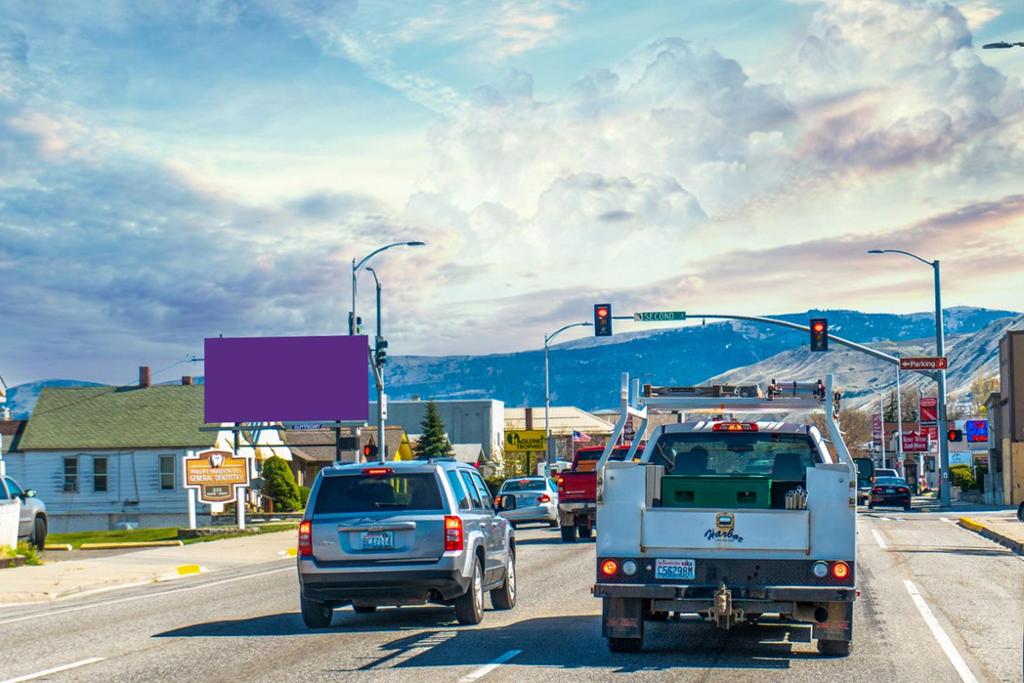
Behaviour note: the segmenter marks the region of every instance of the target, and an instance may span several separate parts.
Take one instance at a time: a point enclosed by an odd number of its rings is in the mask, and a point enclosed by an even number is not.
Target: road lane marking
[[[977,680],[947,634],[937,620],[911,580],[904,580],[905,585],[915,605],[937,641],[964,683],[977,683]]]
[[[877,530],[871,529],[872,534],[880,548],[887,551],[887,545],[882,537]]]
[[[93,657],[65,665],[14,678],[8,679],[0,683],[21,683],[25,681],[33,680],[57,673],[99,662],[104,660],[104,657]]]
[[[471,683],[485,676],[503,664],[520,654],[522,651],[517,649],[508,651],[498,657],[490,663],[477,669],[463,677],[459,679],[459,683]]]
[[[943,517],[939,517],[940,521],[957,526],[957,522],[949,518]]]
[[[294,572],[295,568],[290,566],[282,568],[251,574],[224,579],[207,583],[178,588],[173,588],[153,593],[127,597],[103,602],[94,603],[7,619],[0,620],[0,625],[2,625],[70,613],[93,608],[119,604],[171,594],[203,589],[234,582],[284,572]]]

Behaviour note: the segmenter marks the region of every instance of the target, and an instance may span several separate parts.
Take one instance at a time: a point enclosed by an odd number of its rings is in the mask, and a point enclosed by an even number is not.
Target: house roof
[[[573,431],[596,435],[608,435],[612,433],[614,425],[574,406],[552,406],[550,410],[551,422],[551,432],[555,435],[569,435]],[[526,429],[526,408],[505,408],[505,430],[521,430]],[[536,430],[545,430],[544,407],[532,408],[532,428]]]
[[[457,461],[469,464],[475,464],[485,459],[483,445],[479,443],[461,443],[459,444],[452,444],[452,448],[454,452],[454,456]]]
[[[284,432],[286,444],[294,456],[303,461],[310,462],[334,463],[336,454],[334,429],[289,429]],[[385,425],[385,439],[389,457],[393,457],[400,445],[404,431],[402,427]],[[360,439],[360,448],[371,441],[377,442],[377,432],[375,428],[362,428]],[[357,453],[350,451],[342,451],[342,461],[347,462],[355,462]],[[342,436],[351,436],[351,430],[343,427]]]
[[[20,440],[27,422],[26,420],[0,420],[0,454],[4,454],[18,452],[20,448]]]
[[[153,386],[49,388],[43,389],[26,427],[19,446],[22,451],[41,450],[113,449],[212,447],[219,433],[212,431],[199,431],[204,425],[204,389],[202,385]]]

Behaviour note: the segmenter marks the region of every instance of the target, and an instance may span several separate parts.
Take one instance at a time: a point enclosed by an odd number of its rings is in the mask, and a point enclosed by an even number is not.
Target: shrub
[[[952,486],[957,486],[962,490],[977,489],[977,483],[970,467],[966,465],[955,465],[949,468]]]
[[[264,462],[262,473],[264,481],[263,493],[274,501],[275,511],[290,512],[299,509],[301,504],[299,488],[289,467],[287,462],[278,456],[273,456]]]
[[[299,495],[301,507],[304,510],[309,498],[311,488],[307,486],[299,486]]]

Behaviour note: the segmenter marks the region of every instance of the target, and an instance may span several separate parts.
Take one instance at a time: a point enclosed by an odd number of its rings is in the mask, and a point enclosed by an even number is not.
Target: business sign
[[[988,420],[966,420],[964,423],[964,430],[967,442],[972,443],[983,443],[988,441]]]
[[[905,452],[913,452],[918,453],[928,451],[929,441],[926,435],[911,431],[903,434],[902,449]]]
[[[210,423],[233,423],[263,421],[346,421],[365,422],[368,418],[368,341],[366,336],[312,336],[306,337],[212,338],[205,339],[205,422]]]
[[[920,427],[920,433],[928,438],[932,447],[931,450],[935,450],[938,443],[939,434],[937,425],[924,425]]]
[[[872,413],[872,435],[874,440],[881,440],[883,432],[883,428],[882,415],[879,413]]]
[[[909,357],[905,358],[900,358],[900,370],[921,371],[944,370],[948,368],[948,361],[947,357]]]
[[[505,452],[541,452],[546,451],[546,439],[544,430],[507,430],[505,436]]]
[[[938,421],[938,404],[937,397],[921,397],[919,400],[919,423],[922,425],[937,425]]]
[[[686,321],[686,312],[682,311],[652,311],[648,312],[634,312],[634,322],[661,322],[682,321]]]
[[[949,456],[949,462],[950,466],[959,465],[973,465],[973,455],[971,451],[950,451]]]
[[[250,482],[249,475],[250,471],[248,458],[235,457],[232,451],[213,449],[197,453],[184,459],[184,474],[185,488],[198,490],[199,501],[206,503],[222,503],[235,500],[237,488],[247,487]]]

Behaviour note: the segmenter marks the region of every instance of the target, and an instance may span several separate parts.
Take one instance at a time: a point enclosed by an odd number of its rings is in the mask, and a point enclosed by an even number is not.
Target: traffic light
[[[963,439],[963,431],[959,429],[949,429],[947,434],[948,442],[961,442]]]
[[[387,340],[379,338],[377,340],[375,352],[375,362],[378,367],[383,366],[386,360],[388,344]]]
[[[594,320],[595,336],[612,336],[612,313],[611,304],[596,304],[594,307]]]
[[[376,459],[378,452],[378,448],[376,444],[371,441],[363,446],[363,455],[366,460]]]
[[[813,352],[823,352],[828,350],[828,324],[827,319],[821,318],[810,319],[810,350]]]

